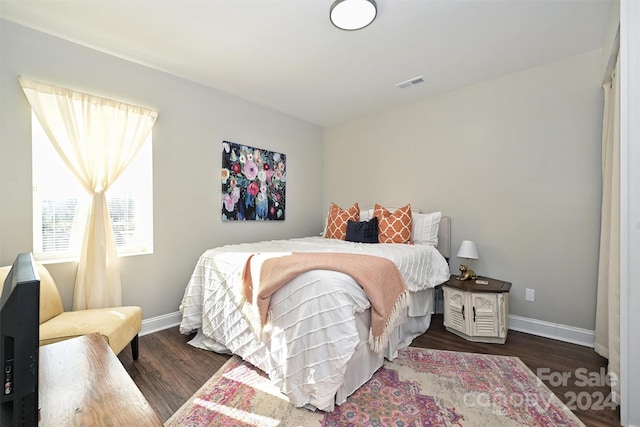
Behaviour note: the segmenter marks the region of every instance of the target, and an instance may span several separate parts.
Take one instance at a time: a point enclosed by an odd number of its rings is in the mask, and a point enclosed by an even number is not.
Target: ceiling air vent
[[[396,84],[396,86],[403,89],[409,87],[424,83],[424,79],[423,76],[419,76]]]

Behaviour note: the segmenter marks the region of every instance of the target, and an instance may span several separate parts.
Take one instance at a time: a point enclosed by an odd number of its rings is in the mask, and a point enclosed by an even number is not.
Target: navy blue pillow
[[[347,224],[345,241],[367,243],[378,243],[378,220],[376,216],[367,221],[362,221],[358,222],[349,220]]]

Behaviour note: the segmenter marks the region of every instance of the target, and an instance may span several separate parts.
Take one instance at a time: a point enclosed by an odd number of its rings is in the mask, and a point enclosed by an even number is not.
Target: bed
[[[442,216],[439,221],[437,245],[364,244],[317,236],[293,239],[224,246],[208,250],[201,255],[186,288],[180,307],[182,317],[180,332],[187,335],[197,331],[190,345],[221,353],[236,354],[265,372],[295,406],[331,411],[368,380],[383,363],[384,359],[394,360],[399,349],[408,346],[414,338],[424,333],[429,328],[434,300],[434,287],[449,279],[450,233],[450,218]],[[372,342],[372,305],[360,285],[349,274],[323,269],[311,270],[301,273],[271,295],[267,321],[256,329],[256,321],[238,299],[238,283],[250,271],[250,261],[260,255],[291,254],[354,254],[386,258],[394,262],[407,285],[409,297],[390,323],[383,344],[375,349]]]

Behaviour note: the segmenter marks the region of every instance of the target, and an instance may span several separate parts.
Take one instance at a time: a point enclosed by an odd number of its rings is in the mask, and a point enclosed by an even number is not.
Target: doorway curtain
[[[610,80],[603,85],[604,93],[604,102],[602,148],[602,194],[601,225],[595,335],[595,349],[597,353],[608,359],[608,371],[611,380],[612,400],[619,404],[620,388],[619,380],[620,376],[620,121],[619,57]]]

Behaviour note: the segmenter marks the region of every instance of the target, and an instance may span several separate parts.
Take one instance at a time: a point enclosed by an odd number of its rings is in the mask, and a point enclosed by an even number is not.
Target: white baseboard
[[[178,310],[178,312],[169,313],[167,314],[143,320],[141,330],[139,334],[141,336],[149,334],[173,327],[179,325],[181,321],[181,314]]]
[[[509,315],[509,329],[512,330],[549,338],[580,345],[593,348],[594,346],[594,331],[565,325],[548,322],[514,315]]]
[[[558,340],[593,348],[594,346],[594,331],[585,329],[568,326],[514,315],[509,315],[509,329],[530,334]],[[149,334],[173,327],[178,326],[181,320],[181,312],[174,312],[163,315],[143,320],[140,336]]]

